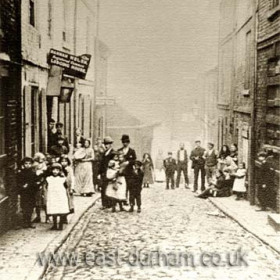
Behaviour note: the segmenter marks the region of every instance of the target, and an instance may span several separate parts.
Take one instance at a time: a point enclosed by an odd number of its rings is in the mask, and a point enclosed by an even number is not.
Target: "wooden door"
[[[31,117],[31,86],[25,86],[24,93],[24,119],[25,121],[23,125],[24,125],[24,133],[25,151],[25,156],[32,156],[31,141],[32,122]]]

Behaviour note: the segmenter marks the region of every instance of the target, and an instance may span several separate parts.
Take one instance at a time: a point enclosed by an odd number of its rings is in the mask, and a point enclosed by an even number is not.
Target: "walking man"
[[[214,144],[212,143],[208,143],[208,150],[204,152],[205,166],[206,176],[208,185],[210,185],[211,182],[217,168],[218,158],[218,153],[214,148]]]
[[[205,189],[205,159],[203,158],[205,151],[205,149],[201,147],[201,142],[202,141],[198,140],[196,141],[195,142],[195,147],[192,151],[190,157],[190,158],[192,161],[192,168],[194,171],[194,185],[193,192],[196,192],[198,189],[198,181],[199,173],[200,171],[201,181],[201,191],[204,191]]]
[[[188,157],[187,152],[185,148],[183,143],[181,143],[180,146],[180,148],[177,153],[177,174],[176,187],[179,188],[181,174],[183,171],[185,182],[185,188],[189,188],[188,169]]]
[[[165,171],[166,177],[166,189],[169,189],[169,184],[171,180],[171,189],[174,189],[175,180],[174,179],[174,175],[177,167],[176,162],[176,161],[172,156],[172,152],[168,152],[168,158],[163,161],[163,163]]]

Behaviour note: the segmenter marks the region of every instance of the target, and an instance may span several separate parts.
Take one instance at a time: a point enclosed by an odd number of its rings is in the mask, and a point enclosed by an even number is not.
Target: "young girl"
[[[44,184],[47,171],[46,156],[42,153],[39,152],[34,155],[34,162],[33,167],[37,177],[37,179],[39,183],[39,188],[36,194],[36,202],[35,206],[36,212],[36,218],[32,222],[37,223],[41,222],[41,214],[40,216],[41,209],[44,209],[45,213],[46,213],[46,209],[45,198],[45,184]],[[46,214],[46,222],[48,222],[49,218]]]
[[[237,195],[236,200],[240,200],[240,199],[246,191],[246,185],[245,187],[246,179],[246,172],[245,163],[240,163],[236,172],[233,176],[235,177],[234,181],[233,190]]]
[[[65,221],[65,215],[69,214],[70,211],[67,193],[67,187],[68,189],[67,181],[65,177],[62,173],[62,166],[58,163],[54,163],[51,168],[52,174],[46,178],[47,188],[47,214],[53,216],[53,225],[51,230],[58,230],[56,229],[63,230],[63,218]],[[57,227],[57,217],[60,217],[59,223],[59,227]]]
[[[151,158],[150,154],[146,153],[143,156],[142,166],[143,168],[144,176],[143,180],[144,188],[149,188],[149,185],[154,183],[153,176],[153,168],[154,170],[153,162]]]
[[[71,166],[71,162],[68,156],[62,156],[60,159],[60,163],[62,167],[62,171],[65,177],[66,177],[66,181],[68,186],[67,191],[67,193],[69,204],[70,213],[74,213],[74,208],[73,197],[75,181],[73,170]],[[67,223],[67,219],[66,218],[65,223]]]

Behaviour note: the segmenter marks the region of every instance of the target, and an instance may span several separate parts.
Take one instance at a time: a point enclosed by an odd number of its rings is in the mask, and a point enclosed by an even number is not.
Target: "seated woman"
[[[215,173],[216,180],[212,180],[210,187],[204,191],[199,195],[197,197],[205,199],[209,197],[226,197],[230,196],[230,192],[231,192],[229,185],[227,184],[226,183],[225,177],[222,171],[220,170],[216,170],[216,175]]]

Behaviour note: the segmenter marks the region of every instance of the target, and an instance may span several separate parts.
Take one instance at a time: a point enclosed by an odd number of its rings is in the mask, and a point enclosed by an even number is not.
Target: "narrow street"
[[[81,258],[76,265],[50,266],[45,275],[44,280],[59,279],[107,279],[119,280],[124,279],[232,279],[278,279],[280,260],[278,255],[230,219],[226,217],[213,206],[209,201],[195,198],[192,192],[183,188],[172,190],[165,190],[163,184],[158,184],[150,188],[143,190],[143,209],[141,214],[124,212],[111,213],[110,210],[102,211],[98,203],[86,213],[62,247],[57,251],[60,255],[69,253],[73,251],[81,256],[88,256],[87,260]],[[179,264],[169,259],[168,264],[155,265],[151,267],[153,256],[148,262],[146,253],[150,254],[156,250],[166,254],[170,253],[174,254],[183,253],[192,255],[193,262]],[[93,253],[104,254],[110,253],[114,254],[117,249],[119,254],[119,261],[108,265],[101,265],[92,257]],[[135,247],[137,252],[142,249],[142,255],[147,258],[136,263],[130,258]],[[240,252],[244,257],[244,262],[234,262],[234,252]],[[211,261],[210,254],[218,254],[222,261],[217,265],[217,261]],[[231,266],[227,260],[226,254],[230,254]],[[219,257],[216,255],[213,260]]]

